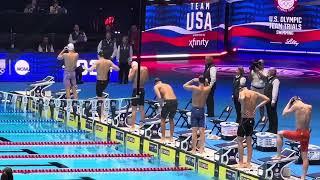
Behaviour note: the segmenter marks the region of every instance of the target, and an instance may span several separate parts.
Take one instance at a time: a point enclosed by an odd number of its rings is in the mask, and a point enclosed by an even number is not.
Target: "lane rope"
[[[73,168],[55,169],[38,169],[18,170],[13,170],[14,175],[15,174],[41,174],[60,173],[105,173],[124,172],[160,172],[179,171],[187,171],[191,170],[191,168],[185,167],[152,167],[150,168],[79,168],[71,169]]]
[[[0,159],[55,159],[57,158],[62,159],[90,159],[109,158],[149,158],[153,157],[152,155],[144,153],[140,154],[45,154],[47,155],[38,154],[18,155],[2,155],[1,154]]]
[[[8,130],[4,131],[0,131],[0,134],[60,134],[58,133],[63,134],[71,134],[88,133],[87,131],[83,130]]]
[[[8,110],[6,111],[0,111],[0,115],[6,115],[17,114],[32,113],[34,112],[30,111],[25,111],[27,112],[21,111]]]
[[[114,145],[118,145],[119,143],[120,142],[110,141],[67,141],[65,142],[0,142],[0,146],[99,146]]]
[[[33,119],[27,120],[29,119],[23,120],[10,120],[4,119],[6,120],[0,120],[0,124],[38,124],[42,123],[45,124],[49,124],[49,123],[51,124],[58,123],[58,121],[52,120],[39,120]]]

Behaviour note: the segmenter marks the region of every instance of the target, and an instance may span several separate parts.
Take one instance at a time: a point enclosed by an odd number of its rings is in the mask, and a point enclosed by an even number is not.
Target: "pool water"
[[[15,170],[19,169],[23,170],[30,169],[46,169],[69,168],[123,168],[154,167],[173,167],[173,165],[164,163],[155,158],[147,159],[136,159],[124,158],[122,159],[113,158],[109,159],[26,159],[6,159],[0,161],[0,170],[8,166]],[[23,180],[30,179],[37,180],[76,179],[82,180],[115,179],[128,179],[132,180],[139,179],[149,179],[151,180],[165,178],[168,180],[201,179],[208,179],[208,177],[201,176],[191,171],[187,171],[183,172],[155,172],[133,173],[78,173],[42,174],[14,174],[14,180]],[[112,154],[137,153],[125,148],[121,145],[115,146],[77,147],[50,146],[42,147],[0,147],[0,155],[26,155],[29,153],[36,154]],[[87,133],[42,133],[36,134],[0,133],[0,139],[15,142],[44,142],[83,141],[100,140]],[[36,118],[29,114],[25,117],[20,114],[4,115],[0,113],[0,131],[15,130],[68,130],[71,129],[58,122],[54,123],[41,123],[39,118],[39,123],[33,123],[29,124],[25,123],[18,123],[19,120],[36,119]],[[16,123],[12,124],[1,121],[10,119],[15,120]]]
[[[275,67],[287,73],[286,68],[293,68],[298,69],[298,73],[292,74],[288,77],[278,76],[281,82],[278,106],[279,126],[279,130],[288,129],[292,130],[295,129],[295,120],[294,116],[285,117],[281,116],[281,112],[291,97],[297,95],[303,98],[305,102],[310,103],[313,107],[311,126],[313,130],[310,143],[319,146],[320,138],[320,131],[316,130],[320,128],[320,114],[318,110],[320,107],[320,60],[319,56],[294,56],[275,54],[242,54],[214,60],[218,66],[224,66],[226,71],[229,72],[228,65],[234,67],[238,65],[248,67],[253,59],[264,58],[267,67]],[[155,95],[153,91],[153,78],[159,77],[165,82],[170,84],[173,88],[176,94],[180,108],[184,107],[191,97],[191,93],[184,90],[181,85],[200,74],[192,71],[203,65],[203,61],[194,60],[194,61],[145,62],[142,64],[149,67],[151,79],[145,86],[146,92],[146,99],[153,99]],[[103,179],[107,178],[114,179],[158,179],[162,178],[173,179],[207,179],[207,177],[199,176],[192,172],[178,172],[158,173],[141,173],[101,174],[67,175],[63,174],[59,175],[46,175],[46,178],[53,179],[87,179],[91,179]],[[69,141],[74,140],[79,141],[91,139],[96,139],[88,134],[35,134],[31,135],[21,134],[1,134],[0,136],[5,137],[12,141]],[[218,116],[226,105],[233,105],[231,97],[232,87],[232,83],[234,72],[224,75],[218,71],[217,88],[215,92],[215,110]],[[33,147],[31,149],[40,154],[54,153],[71,153],[69,154],[100,153],[120,153],[131,152],[122,147],[115,151],[114,147],[109,148],[93,147],[83,148],[71,148],[55,147],[45,148]],[[64,125],[44,123],[31,124],[25,127],[25,124],[17,124],[13,125],[1,124],[1,119],[11,120],[20,119],[37,119],[33,115],[28,114],[27,118],[20,114],[14,114],[4,115],[0,113],[0,131],[4,130],[19,129],[23,130],[42,129],[67,129]],[[132,84],[122,85],[115,83],[110,83],[106,91],[110,94],[111,98],[116,98],[131,97]],[[78,87],[83,91],[79,94],[81,99],[91,98],[95,96],[95,83],[90,82],[86,82]],[[27,83],[9,83],[1,82],[0,90],[4,91],[21,90],[28,88]],[[145,160],[141,160],[141,165],[164,167],[172,166],[172,164],[166,164],[154,159],[152,163]],[[275,155],[275,152],[260,152],[254,149],[253,156],[254,161],[260,158]],[[112,160],[101,160],[107,163],[101,163],[85,164],[95,168],[102,167],[112,167]],[[302,165],[290,164],[292,174],[298,176],[302,174]],[[320,172],[320,165],[310,165],[307,173],[315,173]],[[34,177],[42,180],[44,176],[38,175],[17,175],[17,178],[26,179]],[[57,91],[63,88],[62,82],[57,82],[49,89]],[[212,147],[222,141],[206,140],[206,147]],[[235,111],[233,111],[230,117],[230,121],[234,121],[236,116]],[[185,127],[180,128],[180,123],[175,129],[176,132],[180,130],[185,130]],[[314,75],[310,76],[307,70],[312,70]],[[212,129],[212,124],[208,122],[208,128]],[[132,166],[139,167],[140,161]],[[306,71],[305,75],[298,75],[304,71]],[[71,168],[77,166],[68,164]],[[67,160],[67,162],[73,162],[73,160]],[[9,153],[0,151],[2,154]],[[121,163],[120,159],[115,161]],[[6,147],[1,147],[1,149],[6,149]],[[131,162],[135,160],[127,160]],[[119,163],[114,163],[115,166]],[[81,163],[76,165],[83,165]]]

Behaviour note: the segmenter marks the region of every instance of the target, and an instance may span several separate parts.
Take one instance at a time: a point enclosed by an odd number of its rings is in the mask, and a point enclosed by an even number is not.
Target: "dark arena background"
[[[262,122],[258,109],[255,116],[253,152],[250,168],[241,168],[236,165],[239,161],[237,130],[241,125],[235,123],[237,116],[232,94],[234,89],[234,80],[238,67],[243,67],[246,80],[245,86],[250,90],[252,78],[251,74],[252,66],[257,60],[264,60],[264,71],[275,69],[280,82],[277,100],[276,113],[278,117],[277,131],[288,130],[296,131],[296,115],[283,116],[282,112],[291,98],[297,96],[312,107],[308,153],[309,167],[305,179],[320,179],[320,95],[320,0],[114,0],[92,0],[88,1],[72,0],[12,0],[1,1],[0,13],[0,170],[9,167],[13,170],[14,179],[20,180],[31,179],[78,179],[87,180],[110,179],[159,179],[164,178],[168,180],[203,179],[244,179],[248,180],[265,179],[303,179],[300,139],[291,140],[284,138],[282,156],[282,160],[271,160],[277,153],[277,135],[268,131],[270,116],[265,108],[264,118]],[[126,54],[117,51],[122,48],[122,38],[128,36],[128,43],[132,50],[132,54],[128,53],[128,69],[132,61],[138,61],[138,69],[148,68],[149,78],[144,85],[145,95],[144,111],[151,124],[140,127],[140,112],[138,112],[135,132],[129,126],[132,120],[132,102],[137,97],[132,95],[133,83],[119,82],[119,72],[111,69],[109,83],[105,91],[106,99],[102,100],[96,97],[97,71],[87,71],[98,61],[99,43],[106,39],[106,33],[110,33],[111,48],[115,53],[110,60],[115,64],[121,66],[118,58]],[[205,68],[205,60],[212,56],[216,74],[214,101],[214,117],[205,117],[205,150],[203,154],[191,152],[191,133],[188,134],[192,105],[191,101],[192,93],[184,89],[183,85],[190,80],[204,74]],[[178,109],[174,119],[174,142],[160,142],[160,106],[154,90],[156,76],[171,86],[178,100]],[[80,69],[81,78],[77,79],[78,99],[66,99],[64,82],[65,62],[57,58],[59,54],[70,42],[75,43],[75,51],[79,53],[77,64]],[[79,26],[81,37],[74,41],[73,33],[75,25]],[[106,119],[100,120],[101,108],[106,112]],[[245,145],[245,157],[249,154]],[[155,118],[159,122],[152,123]],[[170,124],[166,123],[167,131]]]

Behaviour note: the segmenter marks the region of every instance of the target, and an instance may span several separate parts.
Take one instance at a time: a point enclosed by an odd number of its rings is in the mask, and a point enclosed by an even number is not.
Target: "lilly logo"
[[[30,72],[30,70],[29,63],[27,61],[23,60],[19,60],[15,65],[15,69],[16,73],[23,76],[24,75],[25,75]]]

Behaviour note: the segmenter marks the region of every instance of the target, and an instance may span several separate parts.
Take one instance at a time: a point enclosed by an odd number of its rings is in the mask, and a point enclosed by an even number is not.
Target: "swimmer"
[[[184,89],[189,90],[187,91],[192,91],[192,106],[191,115],[192,137],[192,153],[196,153],[197,148],[198,130],[200,131],[199,153],[201,154],[204,153],[205,131],[205,115],[204,106],[206,105],[206,101],[212,87],[212,84],[206,86],[206,82],[204,77],[203,76],[199,76],[199,78],[196,78],[191,80],[187,82],[183,85]],[[193,85],[193,83],[198,83],[198,85]]]
[[[304,103],[299,97],[296,96],[290,99],[290,100],[284,109],[282,114],[285,116],[291,113],[295,113],[296,119],[296,126],[297,130],[293,131],[286,130],[278,132],[277,145],[277,156],[276,156],[271,159],[277,160],[281,159],[281,154],[283,143],[283,138],[291,139],[292,140],[296,141],[300,141],[300,145],[301,156],[303,163],[303,173],[301,179],[305,179],[306,177],[307,172],[309,164],[308,155],[308,147],[310,136],[310,125],[312,109],[312,106]]]
[[[1,176],[1,180],[13,180],[13,173],[11,168],[7,167],[1,171],[3,172]]]
[[[131,131],[134,131],[135,127],[136,118],[137,108],[139,109],[141,118],[140,121],[140,125],[142,125],[145,119],[144,104],[144,99],[145,93],[144,86],[148,79],[149,79],[149,75],[148,68],[144,66],[141,66],[140,71],[140,80],[139,89],[137,89],[138,64],[136,61],[132,61],[131,64],[131,68],[129,72],[128,79],[129,81],[133,81],[133,90],[132,97],[137,97],[136,99],[133,99],[132,102],[132,114]],[[138,97],[137,96],[139,93],[139,96]]]
[[[103,58],[105,57],[109,57],[112,55],[112,51],[106,52],[104,52],[108,54],[104,54],[101,50],[101,52],[99,52],[98,57],[99,58],[87,71],[91,72],[92,71],[95,69],[97,70],[97,75],[96,90],[96,94],[99,100],[103,100],[104,98],[103,92],[106,88],[108,86],[109,78],[108,73],[110,69],[117,71],[119,71],[119,67],[114,64],[111,60]],[[102,106],[101,111],[101,117],[100,122],[102,118],[103,119],[104,119],[103,114],[103,107],[105,106]]]
[[[176,113],[178,104],[176,96],[172,88],[169,84],[163,83],[162,82],[159,78],[155,78],[155,83],[154,90],[159,102],[163,103],[163,105],[161,111],[161,134],[162,132],[161,142],[165,142],[165,130],[166,118],[169,117],[170,127],[170,137],[168,141],[173,142],[174,125],[174,121],[173,119]]]
[[[77,66],[77,61],[79,57],[79,54],[75,52],[74,47],[75,46],[71,43],[69,43],[60,53],[57,58],[59,60],[64,60],[64,67],[65,65],[64,71],[64,75],[63,82],[65,87],[66,93],[66,99],[70,99],[70,94],[71,94],[70,90],[72,89],[72,92],[74,96],[74,100],[78,98],[76,80],[76,75],[75,70]]]
[[[241,120],[238,127],[237,133],[238,145],[239,159],[239,163],[237,166],[240,168],[251,168],[252,150],[252,138],[253,128],[255,123],[254,119],[256,111],[270,101],[270,99],[264,95],[254,91],[250,90],[249,90],[245,87],[240,89],[239,96],[239,101],[241,105]],[[247,160],[245,164],[243,161],[244,152],[243,141],[244,141],[244,137],[246,137],[247,151]],[[259,105],[258,102],[262,102]]]

